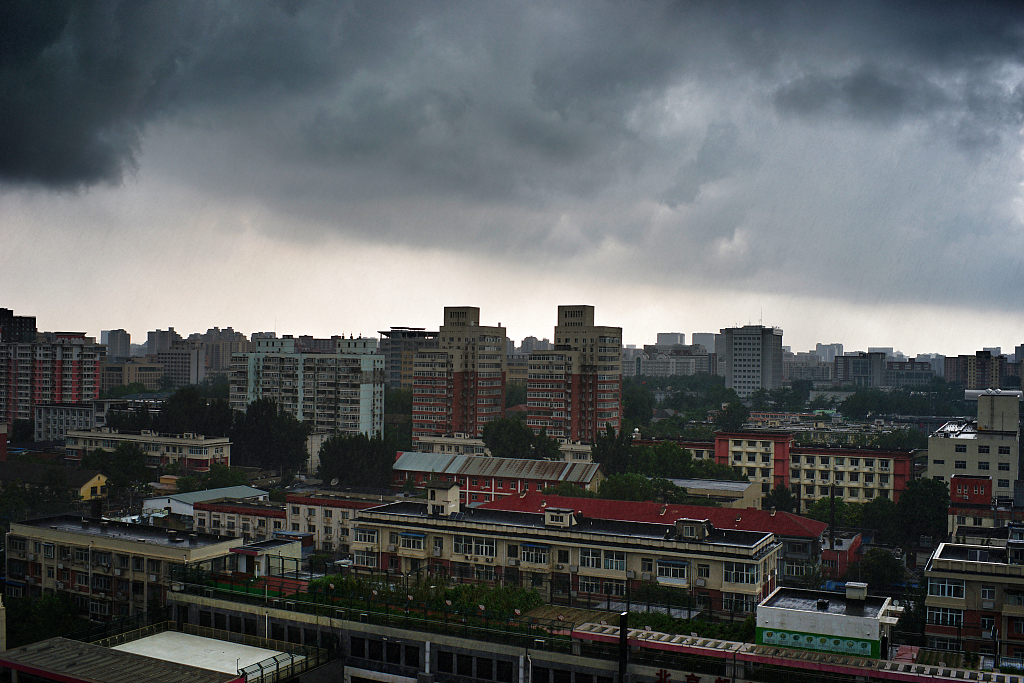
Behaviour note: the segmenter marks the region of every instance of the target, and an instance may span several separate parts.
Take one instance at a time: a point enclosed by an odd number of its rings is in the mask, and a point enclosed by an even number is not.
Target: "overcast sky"
[[[174,326],[182,335],[216,326],[294,334],[372,334],[395,324],[437,328],[445,305],[479,305],[484,324],[504,323],[512,338],[551,336],[558,303],[592,303],[599,324],[623,326],[625,343],[653,343],[657,331],[707,331],[750,322],[783,327],[785,344],[802,351],[821,341],[951,354],[1024,343],[1024,206],[1023,202],[1024,14],[1014,3],[574,2],[88,2],[22,0],[0,4],[0,305],[37,318],[40,329],[88,331],[124,327],[141,343],[147,330]]]

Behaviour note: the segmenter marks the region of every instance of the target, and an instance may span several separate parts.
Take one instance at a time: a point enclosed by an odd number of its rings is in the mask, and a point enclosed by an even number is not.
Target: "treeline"
[[[588,490],[568,482],[562,482],[557,485],[544,489],[543,493],[568,497],[578,497],[626,501],[646,501],[676,504],[718,507],[718,503],[706,497],[690,495],[685,487],[678,486],[664,478],[650,478],[636,473],[618,473],[601,481],[596,491]]]
[[[747,480],[745,476],[738,473],[729,466],[716,463],[710,459],[694,460],[690,451],[669,440],[653,446],[632,444],[632,435],[625,431],[617,432],[609,426],[606,432],[598,436],[592,448],[593,460],[603,465],[607,476],[619,474],[638,474],[648,478],[683,479],[687,478],[702,479]]]
[[[886,392],[876,388],[860,388],[839,404],[839,410],[846,418],[861,420],[873,415],[907,415],[956,416],[971,415],[974,411],[971,405],[964,397],[964,385],[957,383],[950,383],[941,378],[934,378],[927,386],[898,389]]]

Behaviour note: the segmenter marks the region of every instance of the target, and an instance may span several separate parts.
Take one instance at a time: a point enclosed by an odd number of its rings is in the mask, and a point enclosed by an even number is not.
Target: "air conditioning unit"
[[[560,570],[564,569],[564,566],[561,564],[556,564],[555,568],[557,569],[555,570]]]
[[[158,576],[155,574],[150,574],[149,577],[149,581],[151,582],[155,582],[158,580]]]
[[[695,580],[695,585],[698,587],[702,587],[706,586],[706,580],[702,578],[699,578]]]
[[[30,561],[36,561],[37,559],[37,554],[33,553],[29,553],[27,559]]]
[[[57,566],[58,569],[64,569],[64,564],[62,563],[58,563]]]
[[[642,580],[647,581],[651,580],[653,575],[649,572],[643,572],[641,575]]]
[[[436,557],[441,557],[442,553],[441,549],[439,548],[434,548],[433,551],[433,556]]]
[[[631,579],[635,579],[637,573],[633,570],[628,570],[626,573],[627,578]]]
[[[119,568],[117,569],[115,569],[114,572],[115,576],[122,576],[124,570]]]
[[[994,601],[982,601],[982,609],[990,610],[994,609]]]
[[[125,601],[127,596],[125,592],[117,592],[115,598],[116,596],[116,600],[121,601]]]
[[[990,630],[983,630],[982,633],[982,638],[987,639],[991,639],[993,636],[993,632]]]
[[[519,560],[517,559],[509,559],[508,561],[508,565],[511,566],[518,566],[519,564]]]
[[[64,583],[59,581],[55,584],[57,589],[63,589],[64,587]]]
[[[485,560],[486,563],[491,563],[493,562],[492,558],[488,557],[486,557]]]
[[[393,553],[396,552],[396,546],[393,544],[389,544],[387,547],[387,552]]]
[[[576,565],[570,565],[569,567],[569,571],[573,573],[574,573],[578,572],[578,566]]]

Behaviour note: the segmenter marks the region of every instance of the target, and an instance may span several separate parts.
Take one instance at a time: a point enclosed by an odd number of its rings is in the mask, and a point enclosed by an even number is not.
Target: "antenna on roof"
[[[336,477],[330,481],[331,486],[337,486],[339,482],[339,479]]]

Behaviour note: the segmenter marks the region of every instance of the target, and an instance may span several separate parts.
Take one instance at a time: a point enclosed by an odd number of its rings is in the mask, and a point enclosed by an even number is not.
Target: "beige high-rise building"
[[[558,318],[555,332],[554,351],[532,351],[529,365],[527,395],[529,411],[528,424],[537,432],[545,428],[547,435],[564,440],[591,443],[610,426],[617,430],[621,428],[622,328],[594,325],[594,307],[586,305],[558,306]]]
[[[506,330],[500,326],[481,326],[479,307],[444,307],[444,322],[438,333],[438,349],[421,349],[414,356],[413,415],[412,435],[415,442],[420,436],[458,434],[480,437],[485,423],[503,417],[506,376]]]

